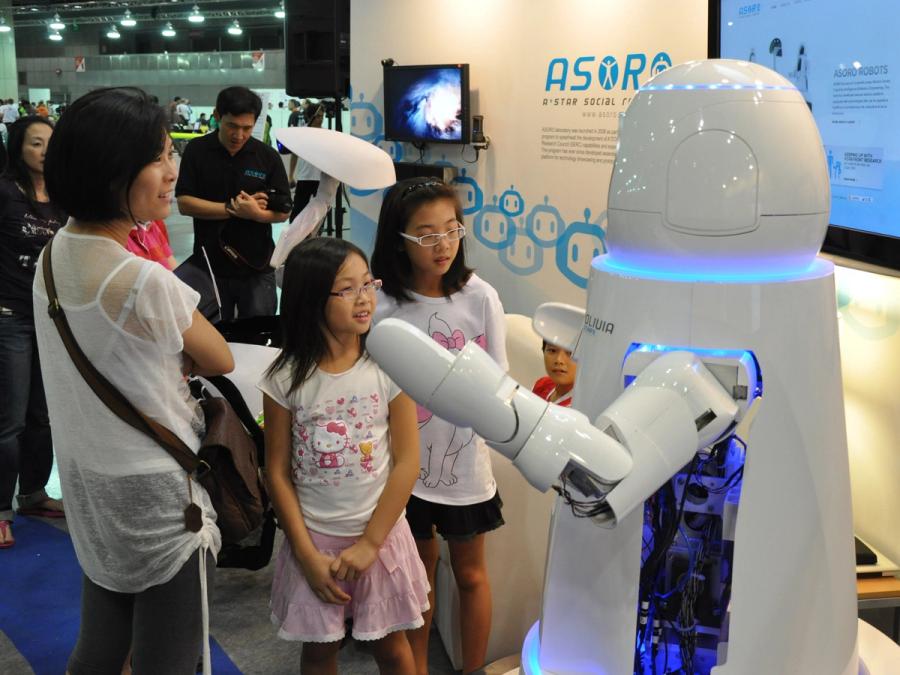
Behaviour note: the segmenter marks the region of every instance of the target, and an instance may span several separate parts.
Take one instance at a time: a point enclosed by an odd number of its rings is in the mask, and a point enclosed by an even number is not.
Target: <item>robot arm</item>
[[[547,403],[511,378],[476,343],[469,343],[457,356],[452,355],[408,323],[395,319],[385,319],[371,330],[366,347],[382,368],[414,399],[440,417],[456,425],[472,427],[493,448],[510,459],[531,485],[544,492],[560,477],[599,507],[592,514],[598,523],[613,525],[639,505],[692,458],[697,450],[712,443],[730,428],[739,408],[699,359],[690,352],[670,352],[653,361],[593,424],[581,412]]]

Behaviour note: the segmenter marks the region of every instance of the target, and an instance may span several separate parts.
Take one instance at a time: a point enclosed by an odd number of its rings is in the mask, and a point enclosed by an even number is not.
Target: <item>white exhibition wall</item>
[[[410,0],[371,0],[351,3],[351,35],[352,134],[382,145],[397,161],[418,162],[420,153],[409,144],[384,142],[382,60],[390,57],[399,65],[469,63],[473,114],[482,114],[491,146],[474,164],[474,148],[432,144],[425,150],[425,164],[450,164],[458,169],[457,184],[466,215],[468,253],[480,275],[497,288],[507,311],[531,315],[540,303],[555,299],[583,305],[590,260],[604,249],[606,199],[616,141],[618,118],[639,85],[669,65],[706,56],[706,0],[606,2],[571,0],[542,3],[531,0],[463,0],[444,6]],[[351,192],[351,239],[370,251],[382,193]]]
[[[460,0],[438,12],[435,4],[406,0],[370,0],[352,3],[352,133],[383,146],[398,161],[417,162],[420,153],[409,145],[383,141],[382,59],[391,58],[401,65],[467,62],[471,66],[472,114],[483,114],[492,145],[473,165],[474,150],[453,145],[429,147],[424,162],[451,165],[458,169],[457,183],[466,213],[468,252],[479,273],[499,290],[507,311],[529,315],[544,301],[563,301],[582,306],[590,258],[604,250],[606,200],[618,117],[634,92],[634,71],[643,66],[636,82],[644,83],[656,68],[706,56],[707,10],[706,0],[606,2],[573,0],[539,3],[533,0]],[[900,387],[900,280],[841,268],[836,275],[856,531],[895,561],[900,562],[900,469]],[[370,252],[382,194],[351,192],[351,239]]]

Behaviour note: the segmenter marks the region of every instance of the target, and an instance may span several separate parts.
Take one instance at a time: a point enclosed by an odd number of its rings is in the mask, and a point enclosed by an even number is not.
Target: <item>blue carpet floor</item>
[[[81,583],[82,575],[69,537],[66,533],[40,521],[20,516],[15,522],[16,545],[2,554],[5,602],[0,603],[0,627],[31,666],[36,675],[58,675],[65,672],[66,663],[77,638],[79,624]],[[215,641],[211,640],[213,671],[218,675],[241,674],[239,670]]]

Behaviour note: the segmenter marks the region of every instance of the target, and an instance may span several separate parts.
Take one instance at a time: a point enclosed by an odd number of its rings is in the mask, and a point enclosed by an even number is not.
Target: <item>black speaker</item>
[[[437,178],[447,183],[452,182],[456,174],[456,170],[453,166],[439,165],[430,165],[417,163],[401,162],[394,163],[396,177],[398,181],[411,178],[424,177]]]
[[[324,98],[349,96],[350,64],[350,0],[285,0],[286,91],[290,96]]]

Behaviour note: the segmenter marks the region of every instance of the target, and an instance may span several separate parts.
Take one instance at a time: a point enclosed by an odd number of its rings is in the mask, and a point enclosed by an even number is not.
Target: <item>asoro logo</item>
[[[612,334],[614,331],[614,323],[604,320],[586,313],[584,323],[584,327],[586,331],[592,334],[601,333]]]
[[[672,61],[668,54],[664,52],[660,52],[651,60],[650,73],[651,77],[652,77],[672,67]]]
[[[650,59],[643,53],[627,53],[622,66],[616,56],[608,55],[599,59],[595,56],[581,56],[573,60],[566,57],[552,58],[548,65],[545,86],[545,91],[585,91],[596,85],[606,91],[618,88],[623,91],[636,90],[641,86],[637,78],[646,73],[651,77],[672,66],[671,57],[665,52],[659,52]]]
[[[738,16],[742,18],[758,15],[761,13],[761,3],[753,3],[749,4],[743,5],[738,8]]]

